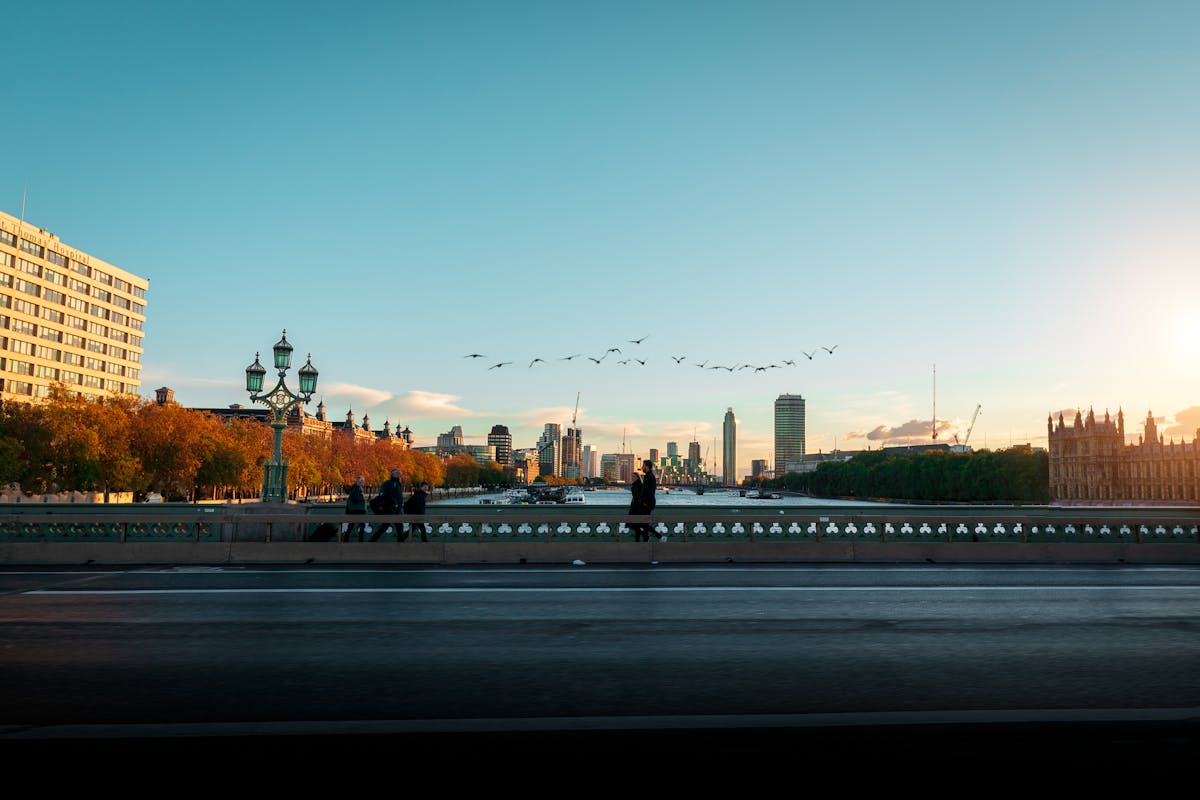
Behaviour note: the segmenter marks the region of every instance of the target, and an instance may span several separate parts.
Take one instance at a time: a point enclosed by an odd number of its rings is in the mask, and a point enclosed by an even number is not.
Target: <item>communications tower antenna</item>
[[[936,363],[933,366],[933,406],[932,429],[932,437],[935,441],[937,438],[936,415]]]

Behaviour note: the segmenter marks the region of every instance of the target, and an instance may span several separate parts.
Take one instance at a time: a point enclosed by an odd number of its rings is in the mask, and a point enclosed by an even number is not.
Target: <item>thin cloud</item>
[[[1200,428],[1200,406],[1192,406],[1174,413],[1173,419],[1162,421],[1167,426],[1161,432],[1166,439],[1180,438],[1187,442],[1197,437],[1197,433]],[[1130,428],[1126,427],[1127,433]]]
[[[337,400],[347,400],[361,408],[367,408],[376,407],[392,399],[394,395],[390,392],[348,383],[334,383],[321,387],[319,394],[323,397],[328,397]]]
[[[412,390],[396,397],[391,405],[407,418],[447,418],[484,416],[486,412],[471,411],[455,404],[460,397],[452,395],[416,390]]]
[[[892,427],[884,425],[880,425],[868,432],[854,431],[847,435],[847,439],[864,438],[869,441],[875,442],[912,444],[936,441],[931,437],[930,421],[926,420],[913,419],[900,425]],[[940,438],[945,441],[943,434],[956,432],[958,428],[954,423],[946,420],[938,420],[937,429]]]

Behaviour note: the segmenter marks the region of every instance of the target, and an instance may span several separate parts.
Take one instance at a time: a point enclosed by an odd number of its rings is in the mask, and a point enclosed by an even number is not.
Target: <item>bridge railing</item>
[[[505,509],[503,516],[487,516],[465,511],[440,511],[424,515],[347,515],[338,511],[295,508],[278,511],[266,506],[172,506],[164,504],[154,509],[100,506],[50,510],[40,507],[0,513],[0,542],[273,542],[343,542],[359,523],[368,525],[367,539],[382,524],[425,524],[429,542],[633,542],[632,524],[649,521],[656,536],[675,542],[712,542],[716,541],[841,543],[858,541],[899,542],[1137,543],[1200,542],[1200,509],[1148,509],[1030,509],[1025,507],[940,510],[927,507],[865,513],[860,509],[810,511],[802,508],[731,514],[727,509],[667,508],[649,518],[629,516],[619,506],[578,515],[530,507]],[[385,540],[396,540],[395,530],[390,528]]]

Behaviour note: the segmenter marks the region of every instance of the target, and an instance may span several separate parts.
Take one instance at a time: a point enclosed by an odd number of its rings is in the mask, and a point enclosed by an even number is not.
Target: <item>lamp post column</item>
[[[285,329],[282,338],[273,348],[274,367],[278,370],[279,381],[269,392],[260,394],[266,370],[261,364],[257,352],[255,362],[246,369],[246,387],[252,401],[264,403],[272,412],[271,426],[274,432],[273,460],[264,464],[262,502],[287,502],[287,464],[282,457],[282,434],[287,425],[287,417],[292,408],[299,403],[307,403],[315,391],[318,373],[311,363],[311,354],[305,365],[298,370],[300,388],[298,394],[291,391],[285,383],[285,375],[291,364],[292,346],[287,342]]]

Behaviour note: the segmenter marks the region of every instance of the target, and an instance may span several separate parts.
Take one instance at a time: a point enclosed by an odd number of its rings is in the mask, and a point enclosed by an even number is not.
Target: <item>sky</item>
[[[287,332],[301,364],[310,352],[329,416],[411,428],[419,446],[460,424],[469,443],[483,444],[493,424],[508,425],[516,447],[532,447],[546,422],[580,426],[584,442],[607,454],[700,442],[711,470],[720,473],[721,423],[728,407],[737,417],[739,474],[756,458],[773,462],[773,401],[782,393],[805,397],[808,452],[913,444],[966,438],[972,447],[1045,446],[1048,415],[1124,410],[1131,434],[1151,412],[1167,436],[1193,440],[1200,425],[1200,224],[1200,5],[1193,2],[654,2],[122,2],[41,2],[7,10],[9,123],[0,134],[0,209],[54,233],[66,244],[149,279],[142,396],[167,385],[185,407],[248,405],[243,369]]]

